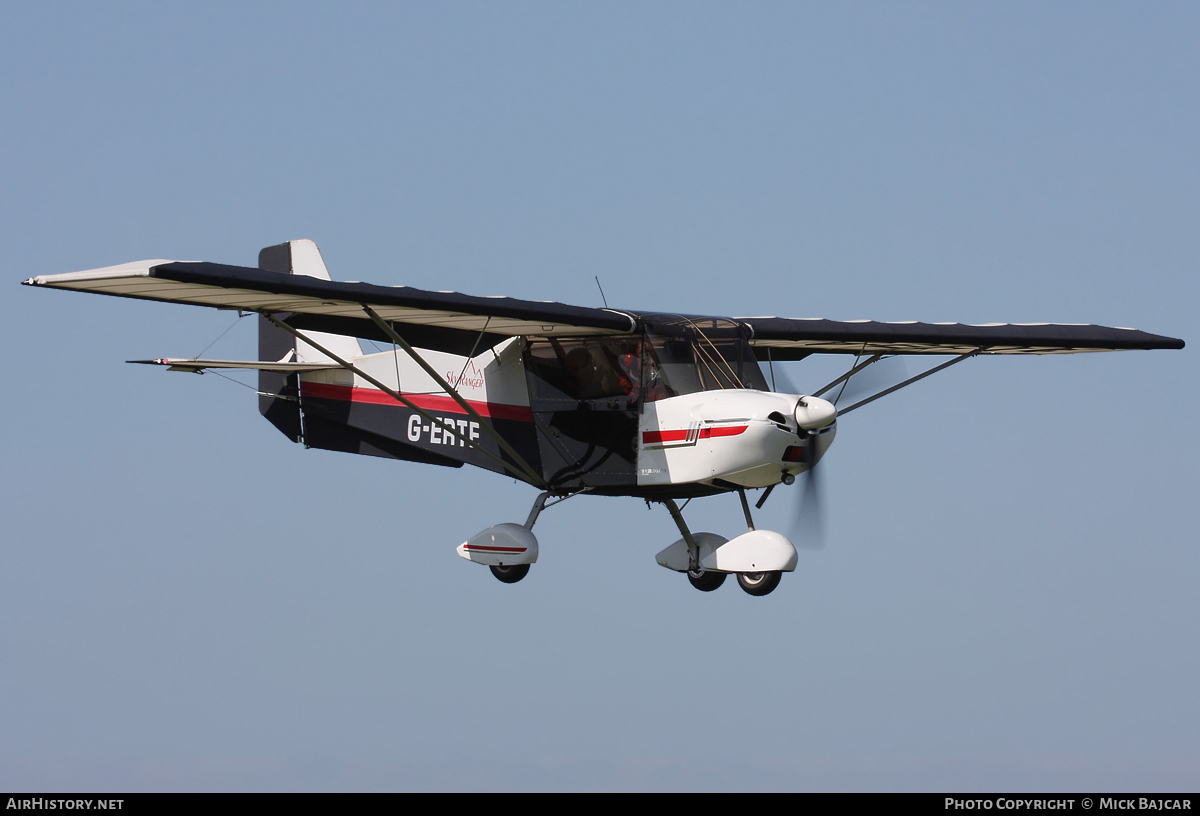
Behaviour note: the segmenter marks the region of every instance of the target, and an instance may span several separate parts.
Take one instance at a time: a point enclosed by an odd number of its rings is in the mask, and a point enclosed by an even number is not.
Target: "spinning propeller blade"
[[[793,394],[805,393],[800,391],[786,372],[786,368],[782,363],[776,362],[770,365],[769,374],[772,384],[772,390],[778,393]]]
[[[794,499],[794,517],[791,529],[791,538],[796,546],[808,549],[820,549],[824,546],[826,507],[824,468],[819,461],[798,477],[800,485]],[[906,379],[907,373],[903,358],[892,357],[863,361],[855,366],[850,376],[841,378],[818,392],[821,398],[835,405],[852,405],[860,399],[882,391],[893,383]],[[776,367],[776,379],[792,392],[799,393],[790,382],[780,375],[782,367]],[[810,450],[816,445],[816,437],[814,433],[810,437]],[[797,408],[797,420],[801,411]],[[811,403],[813,398],[805,398]]]
[[[825,494],[823,473],[824,469],[819,463],[799,475],[798,488],[794,498],[794,515],[790,537],[796,546],[806,549],[820,549],[824,546],[825,526]]]
[[[839,406],[844,407],[852,405],[861,399],[881,391],[895,383],[907,378],[907,367],[902,357],[885,357],[865,366],[846,380],[831,388],[820,396]]]

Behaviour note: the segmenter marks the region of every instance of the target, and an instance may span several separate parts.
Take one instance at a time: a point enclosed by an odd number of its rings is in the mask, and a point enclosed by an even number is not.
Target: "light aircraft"
[[[179,371],[257,369],[260,413],[284,435],[304,446],[453,467],[471,464],[525,481],[540,491],[524,524],[495,524],[456,548],[466,560],[488,566],[501,582],[516,583],[539,558],[533,527],[544,508],[581,494],[636,497],[666,506],[682,537],[656,555],[659,565],[686,575],[700,591],[716,590],[731,573],[749,595],[766,596],[797,563],[797,550],[783,534],[755,529],[746,490],[761,490],[759,509],[778,484],[791,484],[821,461],[835,438],[838,417],[975,355],[1068,353],[1136,349],[1182,349],[1183,341],[1130,329],[1089,325],[917,323],[662,314],[332,281],[315,243],[301,239],[261,250],[257,268],[159,259],[25,280],[31,285],[258,313],[260,359],[251,361],[169,358],[141,361]],[[885,356],[953,355],[951,359],[840,410],[836,405],[849,380]],[[678,501],[732,492],[740,497],[748,531],[732,539],[688,529]],[[815,354],[849,355],[854,361],[843,375],[809,395],[774,391],[775,364]],[[389,344],[392,350],[364,355],[359,338]]]

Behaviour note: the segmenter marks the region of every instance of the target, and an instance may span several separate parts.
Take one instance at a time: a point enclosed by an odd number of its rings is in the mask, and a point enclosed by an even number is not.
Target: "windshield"
[[[649,336],[648,353],[644,355],[645,372],[643,376],[645,401],[652,401],[675,395],[722,389],[743,389],[770,390],[749,345],[743,337],[711,338],[697,327],[689,336]]]

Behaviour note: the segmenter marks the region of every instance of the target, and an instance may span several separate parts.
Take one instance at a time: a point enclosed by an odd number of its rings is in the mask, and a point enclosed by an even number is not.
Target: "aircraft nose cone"
[[[795,417],[800,428],[807,430],[814,430],[828,425],[836,419],[837,412],[835,407],[831,402],[815,397],[805,396],[800,399],[795,409]]]

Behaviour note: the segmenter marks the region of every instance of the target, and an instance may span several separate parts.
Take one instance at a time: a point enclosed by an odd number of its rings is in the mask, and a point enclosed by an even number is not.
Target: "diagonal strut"
[[[536,484],[542,485],[543,481],[532,468],[500,434],[485,421],[479,413],[428,364],[395,330],[367,305],[363,303],[362,307],[368,316],[398,345],[461,407],[471,416],[479,422],[481,426],[498,444],[525,472],[526,476]]]
[[[444,428],[444,433],[449,433],[466,445],[480,452],[514,475],[524,480],[528,480],[528,476],[516,467],[497,456],[453,427],[445,425],[437,418],[422,409],[410,400],[353,364],[341,358],[273,315],[264,311],[260,313],[273,323],[332,359],[343,368],[359,376],[396,400],[432,423],[436,423]],[[533,484],[544,487],[544,482],[540,478]],[[485,423],[480,427],[487,427]]]

